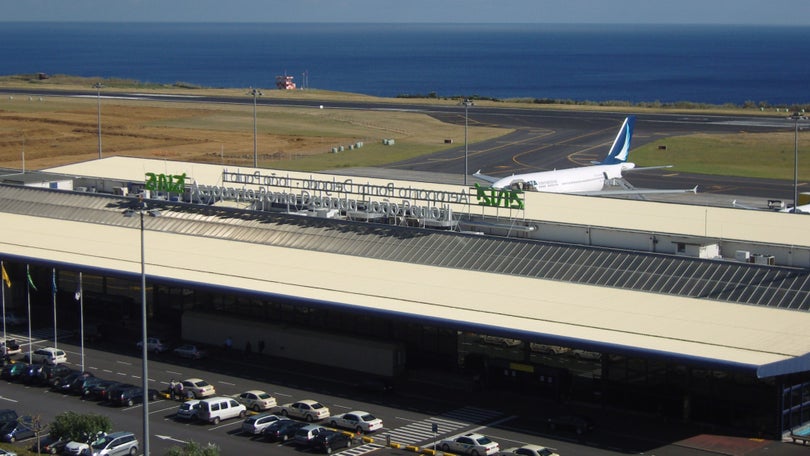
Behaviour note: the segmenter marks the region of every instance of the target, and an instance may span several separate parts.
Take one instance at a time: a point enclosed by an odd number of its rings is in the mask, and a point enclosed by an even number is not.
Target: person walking
[[[176,397],[176,393],[177,383],[174,378],[172,378],[169,384],[169,389],[170,399],[174,401]]]
[[[182,401],[184,399],[183,392],[184,388],[182,382],[177,382],[176,387],[176,393],[177,399]]]

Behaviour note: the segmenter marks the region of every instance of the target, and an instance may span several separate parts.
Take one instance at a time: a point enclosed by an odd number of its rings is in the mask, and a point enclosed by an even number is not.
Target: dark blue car
[[[32,418],[28,416],[24,416],[17,419],[17,420],[8,422],[0,428],[0,441],[12,443],[18,441],[27,439],[35,436],[35,426]]]

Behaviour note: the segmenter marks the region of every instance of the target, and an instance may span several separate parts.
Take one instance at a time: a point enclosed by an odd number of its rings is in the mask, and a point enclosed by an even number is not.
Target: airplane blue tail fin
[[[635,120],[635,116],[628,116],[624,121],[619,132],[616,137],[608,154],[604,160],[599,164],[613,164],[626,162],[628,160],[631,141]]]

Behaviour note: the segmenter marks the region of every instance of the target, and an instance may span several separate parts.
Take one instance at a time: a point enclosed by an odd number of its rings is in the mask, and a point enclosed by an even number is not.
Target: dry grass
[[[429,153],[448,147],[443,139],[455,137],[456,145],[463,136],[463,126],[443,123],[423,114],[399,112],[382,114],[374,111],[323,109],[314,106],[304,108],[258,107],[257,112],[257,148],[260,165],[292,169],[297,161],[305,168],[359,166],[358,157],[367,156],[378,163]],[[170,159],[194,162],[252,165],[254,145],[252,105],[157,102],[101,98],[101,127],[102,155],[106,157],[116,155]],[[40,169],[98,158],[98,110],[96,97],[75,98],[15,96],[0,99],[0,166],[22,169],[24,152],[26,169]],[[469,129],[471,140],[481,140],[504,134],[502,129],[478,127]],[[363,142],[363,154],[330,154],[333,148],[353,145]],[[381,145],[383,138],[394,138],[398,146],[394,149]]]

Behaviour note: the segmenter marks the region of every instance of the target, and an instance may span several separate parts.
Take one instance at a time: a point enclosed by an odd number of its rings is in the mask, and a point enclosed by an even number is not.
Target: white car
[[[601,360],[601,353],[579,349],[574,349],[569,353],[573,356],[578,359],[589,360]]]
[[[19,343],[14,339],[9,339],[6,341],[0,341],[0,354],[5,355],[13,355],[21,353],[22,349]]]
[[[570,351],[570,349],[566,347],[536,343],[532,342],[530,345],[530,349],[532,352],[548,354],[558,355],[566,353]]]
[[[479,456],[492,455],[499,452],[499,444],[490,440],[489,438],[483,435],[474,433],[469,433],[464,435],[459,436],[443,440],[439,443],[438,447],[441,451],[459,454],[466,454],[472,456]]]
[[[215,387],[204,380],[197,378],[189,378],[180,382],[183,386],[183,395],[186,397],[191,397],[199,399],[216,395]]]
[[[285,404],[280,407],[280,415],[303,419],[309,422],[321,420],[328,418],[330,414],[329,408],[314,400],[303,400],[297,402]]]
[[[175,418],[180,419],[189,420],[193,420],[197,419],[197,410],[200,400],[187,400],[181,404],[175,414]]]
[[[162,353],[168,350],[168,346],[162,343],[160,339],[152,337],[148,337],[146,344],[148,352],[158,353]],[[138,349],[142,349],[143,343],[141,340],[136,345]]]
[[[52,347],[45,347],[36,350],[32,353],[30,361],[32,364],[36,363],[40,363],[53,365],[67,362],[66,354],[63,350]]]
[[[499,451],[499,456],[516,456],[514,455],[523,456],[559,456],[559,454],[546,447],[538,445],[527,444],[520,447],[509,448],[500,452]]]
[[[329,424],[333,427],[339,427],[353,430],[358,433],[370,433],[382,429],[383,425],[382,420],[365,411],[352,411],[343,414],[335,415],[329,418]]]
[[[249,416],[242,424],[241,429],[243,433],[251,435],[258,435],[263,433],[264,429],[273,423],[282,420],[288,420],[285,418],[279,417],[270,413],[262,413],[257,415]]]
[[[271,409],[277,405],[276,399],[267,392],[260,390],[249,390],[238,395],[235,398],[249,409],[257,412]]]

